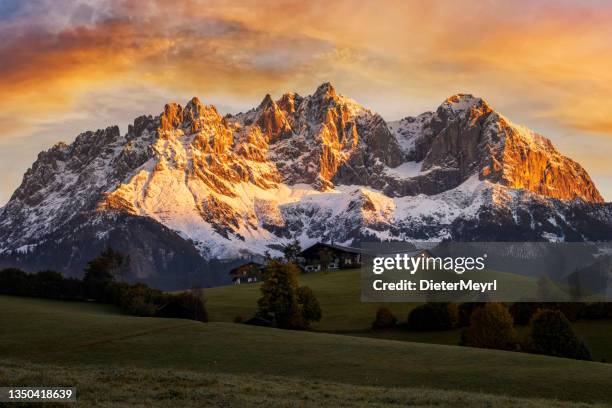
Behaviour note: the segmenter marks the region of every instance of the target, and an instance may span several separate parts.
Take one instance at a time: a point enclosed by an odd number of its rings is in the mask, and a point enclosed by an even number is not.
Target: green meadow
[[[340,405],[345,406],[407,406],[521,406],[604,406],[612,400],[612,365],[511,352],[460,347],[456,346],[312,332],[287,331],[223,322],[202,323],[177,319],[143,318],[121,315],[111,307],[93,304],[0,296],[0,384],[5,385],[76,385],[82,406],[118,406],[132,404],[143,406],[233,406],[237,405],[300,406]],[[350,315],[354,309],[338,307],[337,315],[343,310]],[[241,291],[256,290],[256,286],[235,288]],[[210,308],[214,318],[215,303],[211,295]],[[354,321],[370,321],[364,317]]]
[[[382,306],[389,307],[400,321],[405,321],[409,312],[418,304],[404,303],[361,303],[360,274],[359,270],[338,270],[340,271],[304,274],[300,275],[300,284],[311,287],[315,293],[323,311],[323,319],[312,327],[316,331],[349,335],[354,336],[449,345],[456,345],[460,337],[460,329],[436,332],[417,332],[405,330],[373,331],[370,328],[378,308]],[[237,316],[247,319],[255,313],[257,300],[260,295],[259,284],[243,284],[206,289],[207,306],[211,321],[230,322]],[[585,340],[591,351],[595,360],[612,362],[612,321],[607,320],[599,321],[579,321],[572,324],[576,332]],[[535,290],[536,282],[528,278],[516,277],[515,285],[520,285],[526,294]],[[527,335],[527,327],[516,326],[519,335]]]

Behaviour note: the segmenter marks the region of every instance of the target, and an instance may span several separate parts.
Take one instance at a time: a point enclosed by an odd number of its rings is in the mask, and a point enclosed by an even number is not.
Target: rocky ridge
[[[71,145],[60,143],[40,154],[5,207],[0,210],[0,249],[4,264],[20,264],[17,259],[44,249],[50,258],[62,256],[61,270],[76,273],[84,261],[76,253],[79,246],[97,247],[109,243],[110,237],[142,255],[140,265],[147,264],[151,276],[160,276],[190,248],[198,255],[188,263],[193,270],[200,256],[203,265],[214,260],[246,257],[272,250],[294,238],[306,245],[322,239],[351,245],[363,240],[603,240],[612,238],[612,215],[584,168],[558,152],[548,139],[512,122],[493,110],[485,100],[464,94],[451,95],[436,111],[388,123],[379,115],[338,93],[328,82],[306,97],[290,92],[275,100],[268,94],[257,107],[243,114],[221,116],[216,109],[194,97],[186,106],[167,104],[160,116],[139,116],[123,136],[117,127],[80,134]],[[144,225],[165,237],[156,242],[155,233],[145,234],[150,238],[125,240],[127,226]],[[147,279],[142,267],[137,279]]]

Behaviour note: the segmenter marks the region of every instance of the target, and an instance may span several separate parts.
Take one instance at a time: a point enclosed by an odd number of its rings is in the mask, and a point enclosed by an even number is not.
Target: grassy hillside
[[[361,303],[360,273],[358,269],[329,272],[323,272],[300,275],[300,284],[310,287],[315,293],[323,310],[323,319],[314,327],[318,330],[327,331],[359,330],[370,326],[374,318],[376,311],[382,304],[378,303]],[[257,300],[260,296],[260,284],[242,284],[206,289],[207,306],[211,320],[232,322],[235,316],[240,315],[245,318],[251,317],[255,313]],[[389,307],[400,316],[406,316],[411,307],[404,304],[390,303],[385,305]]]
[[[360,269],[349,269],[330,272],[320,272],[300,275],[300,284],[310,287],[315,293],[323,310],[323,319],[314,328],[321,331],[349,331],[362,330],[370,327],[377,309],[383,305],[389,307],[400,319],[404,319],[415,304],[403,303],[371,303],[361,302]],[[206,289],[207,306],[213,321],[232,321],[235,316],[240,315],[244,318],[251,317],[256,310],[256,303],[260,295],[259,288],[261,284],[252,284],[232,285]],[[526,295],[537,287],[534,279],[508,274],[499,274],[515,287],[523,288],[522,292]]]
[[[185,384],[212,381],[222,382],[210,393],[225,392],[231,394],[232,384],[244,387],[253,379],[266,375],[280,376],[301,385],[294,399],[309,393],[327,393],[328,386],[322,383],[345,384],[336,388],[330,384],[330,398],[346,393],[357,396],[378,395],[378,391],[361,388],[353,394],[352,387],[400,387],[448,390],[470,398],[481,392],[510,396],[519,394],[524,398],[541,398],[604,403],[612,400],[612,365],[498,351],[344,336],[320,333],[284,331],[229,323],[202,323],[172,319],[142,318],[119,315],[110,308],[94,305],[0,296],[0,342],[0,356],[12,358],[3,369],[2,383],[6,383],[11,368],[17,372],[23,361],[41,365],[40,375],[49,380],[68,381],[72,378],[103,390],[97,376],[110,381],[127,376],[125,387],[141,387],[135,380],[140,374],[156,385],[155,390],[140,390],[144,395],[168,390],[163,383],[154,380],[163,378]],[[417,396],[409,390],[400,391],[393,389],[390,393],[398,396],[380,400],[381,405]],[[54,374],[57,366],[66,367],[59,375]],[[441,402],[453,395],[440,393]],[[181,371],[189,373],[183,383]],[[130,389],[122,389],[123,395],[130,395]],[[482,396],[483,406],[491,397]],[[266,386],[255,382],[253,389]],[[131,370],[145,370],[132,376]],[[425,395],[435,397],[436,393],[427,391]],[[254,393],[254,398],[264,392],[260,390]],[[18,375],[27,376],[28,369]]]
[[[460,330],[433,332],[394,331],[372,332],[370,328],[378,308],[383,305],[389,307],[400,320],[405,320],[409,312],[417,304],[407,303],[361,303],[360,273],[358,269],[313,273],[300,275],[300,283],[312,288],[323,309],[323,317],[320,323],[314,325],[314,330],[364,337],[438,344],[457,345],[460,335]],[[257,300],[260,296],[260,284],[242,284],[206,289],[207,307],[212,321],[225,322],[232,322],[235,316],[239,315],[247,319],[255,313]],[[592,353],[595,360],[612,362],[612,320],[602,321],[580,321],[573,324],[575,331],[584,338]],[[535,289],[536,282],[527,278],[517,276],[515,284],[524,288],[525,292]],[[526,334],[527,327],[517,327],[519,334]]]
[[[526,408],[546,407],[551,408],[602,408],[607,405],[540,399],[531,399],[461,391],[447,391],[430,388],[415,387],[392,388],[374,387],[261,375],[243,375],[159,369],[138,369],[44,365],[0,360],[0,383],[25,386],[33,384],[55,384],[75,386],[78,391],[78,401],[80,406],[113,407],[149,407],[153,406],[164,407],[245,407],[252,406],[271,407],[306,406],[351,407],[441,407],[454,406],[512,408],[518,406]],[[54,406],[48,403],[44,406]]]

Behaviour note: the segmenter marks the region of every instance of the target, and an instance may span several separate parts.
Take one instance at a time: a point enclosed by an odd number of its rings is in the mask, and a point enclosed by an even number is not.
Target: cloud
[[[300,1],[154,0],[145,2],[132,0],[8,0],[0,3],[0,125],[3,129],[0,141],[39,137],[47,131],[67,140],[77,126],[97,123],[94,109],[85,109],[90,120],[77,119],[86,99],[104,94],[115,112],[133,112],[135,102],[159,97],[151,105],[162,107],[166,96],[200,95],[205,100],[219,101],[232,112],[259,101],[267,92],[277,94],[290,90],[309,94],[320,82],[331,81],[343,92],[391,119],[434,108],[449,95],[462,91],[485,97],[510,118],[540,130],[565,131],[578,135],[593,133],[612,135],[609,113],[612,109],[612,25],[612,4],[604,2],[528,1],[510,2],[492,1],[362,1],[357,8],[354,1]],[[131,103],[120,93],[129,88]]]

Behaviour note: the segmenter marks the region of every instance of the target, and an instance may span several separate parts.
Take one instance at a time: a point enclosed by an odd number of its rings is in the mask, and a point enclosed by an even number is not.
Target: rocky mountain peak
[[[313,98],[318,99],[323,99],[334,98],[338,95],[337,94],[335,89],[330,82],[325,82],[318,87],[313,95]]]
[[[191,248],[207,260],[258,254],[298,237],[304,247],[324,237],[346,244],[364,239],[419,240],[469,239],[567,240],[612,239],[612,209],[605,203],[584,168],[557,151],[550,140],[512,122],[493,110],[483,99],[462,93],[447,98],[436,110],[388,124],[380,116],[339,93],[327,82],[308,97],[286,92],[276,101],[268,94],[258,106],[245,113],[221,117],[215,108],[194,97],[184,106],[168,103],[160,115],[137,117],[123,137],[116,126],[81,134],[70,145],[59,144],[40,155],[0,214],[0,254],[40,245],[49,257],[63,264],[83,240],[105,244],[128,231],[124,225],[154,226],[150,235],[140,234],[142,256],[150,258],[142,272],[163,269],[167,259],[182,260],[176,248]],[[83,265],[69,264],[66,270],[82,271]],[[128,250],[135,235],[130,235],[125,244]],[[163,229],[165,238],[161,244],[158,235]]]
[[[160,131],[171,131],[182,125],[183,119],[183,110],[181,105],[176,103],[170,103],[165,105],[164,110],[160,117]]]
[[[276,104],[269,93],[267,94],[266,94],[262,101],[259,105],[257,109],[259,110],[274,109],[276,108]]]
[[[291,92],[283,94],[281,98],[277,102],[278,106],[287,114],[293,114],[304,99],[296,93]]]
[[[208,123],[215,123],[221,121],[221,117],[213,105],[204,105],[197,97],[193,97],[184,108],[180,104],[174,103],[170,103],[165,105],[163,113],[160,115],[159,120],[160,125],[159,130],[162,132],[171,132],[180,128],[184,128],[191,133],[195,133]]]
[[[292,134],[292,130],[287,118],[284,113],[270,95],[267,93],[263,100],[260,104],[257,109],[258,114],[255,120],[255,124],[260,128],[261,132],[265,137],[268,143],[277,141],[277,140],[288,137]]]

